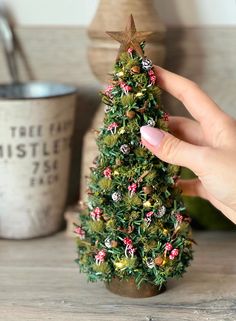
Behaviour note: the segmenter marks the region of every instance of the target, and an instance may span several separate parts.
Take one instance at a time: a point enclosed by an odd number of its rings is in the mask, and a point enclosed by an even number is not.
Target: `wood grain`
[[[16,241],[0,240],[0,259],[1,263],[0,272],[0,321],[38,321],[47,320],[72,321],[76,320],[83,321],[144,321],[201,320],[236,321],[236,250],[235,246],[236,240],[236,234],[232,232],[202,232],[195,235],[198,244],[195,248],[195,259],[185,276],[180,281],[171,280],[168,285],[168,290],[159,296],[145,299],[130,299],[117,296],[107,291],[102,283],[87,283],[85,275],[79,273],[78,268],[73,261],[76,256],[75,248],[73,240],[69,239],[62,233],[47,238],[28,241]]]
[[[88,33],[91,39],[88,51],[90,66],[94,73],[100,81],[106,83],[109,79],[109,73],[111,73],[120,45],[106,34],[106,31],[124,31],[130,12],[133,15],[137,31],[149,31],[153,32],[153,35],[147,38],[149,46],[146,47],[146,55],[156,64],[162,65],[165,57],[165,47],[163,44],[166,29],[164,25],[161,21],[155,8],[153,0],[122,0],[118,1],[100,0],[96,13],[88,29]]]
[[[236,27],[205,27],[203,28],[171,28],[167,30],[166,41],[167,56],[166,63],[166,68],[179,73],[195,81],[211,95],[218,104],[226,111],[236,117],[235,100],[236,64],[236,44],[235,40],[236,36]],[[89,95],[96,97],[97,92],[100,87],[89,67],[87,53],[89,42],[85,29],[77,28],[61,28],[57,27],[31,28],[16,28],[17,34],[20,40],[31,68],[36,79],[43,80],[52,80],[75,84],[80,87],[80,93],[87,93],[89,89]],[[10,82],[2,46],[0,41],[0,83],[6,82]],[[175,100],[170,100],[168,108],[172,108],[174,113],[179,113],[180,104],[177,104]],[[24,79],[26,76],[21,69],[21,75]]]

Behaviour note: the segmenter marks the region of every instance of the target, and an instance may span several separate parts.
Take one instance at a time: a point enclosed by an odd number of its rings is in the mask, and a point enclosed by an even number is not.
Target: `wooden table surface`
[[[119,297],[107,291],[102,283],[88,284],[85,276],[80,274],[77,266],[73,261],[76,256],[74,241],[66,237],[63,232],[46,238],[23,241],[0,240],[0,321],[42,321],[46,320],[65,321],[158,321],[206,320],[231,321],[236,320],[236,232],[199,232],[194,235],[199,246],[195,246],[195,259],[183,279],[169,282],[168,291],[158,296],[145,299],[135,299]]]

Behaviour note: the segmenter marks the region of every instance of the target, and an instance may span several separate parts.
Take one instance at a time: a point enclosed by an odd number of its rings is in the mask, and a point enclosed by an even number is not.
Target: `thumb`
[[[181,166],[188,167],[197,174],[198,174],[200,170],[204,164],[205,152],[207,147],[203,146],[196,146],[185,142],[175,137],[169,133],[149,126],[143,126],[140,130],[141,134],[142,142],[149,150],[159,158],[165,162]]]

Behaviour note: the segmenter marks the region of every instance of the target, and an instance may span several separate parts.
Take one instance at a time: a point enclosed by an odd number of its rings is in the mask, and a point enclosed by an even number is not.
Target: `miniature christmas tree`
[[[125,32],[109,32],[108,34],[120,42],[121,46],[115,65],[111,83],[102,94],[102,100],[105,105],[105,116],[103,126],[98,133],[97,142],[99,149],[99,155],[90,174],[87,207],[81,214],[81,226],[76,226],[75,231],[78,236],[78,248],[79,256],[78,261],[81,271],[87,273],[89,281],[103,280],[109,284],[115,280],[132,280],[139,288],[145,283],[161,287],[165,284],[168,278],[181,276],[192,258],[192,242],[188,216],[186,215],[180,192],[175,186],[175,181],[179,173],[179,168],[161,161],[153,155],[142,145],[140,135],[140,126],[147,125],[168,131],[168,114],[162,109],[161,96],[161,91],[157,84],[158,80],[153,70],[152,62],[144,56],[144,38],[151,33],[143,32],[137,32],[131,15]]]

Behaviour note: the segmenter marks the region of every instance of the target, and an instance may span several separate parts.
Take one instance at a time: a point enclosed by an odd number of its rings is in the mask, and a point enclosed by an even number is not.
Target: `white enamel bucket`
[[[59,230],[62,224],[67,193],[71,152],[71,141],[74,125],[76,89],[71,86],[53,83],[30,82],[23,84],[0,85],[0,238],[22,239],[48,235]]]

